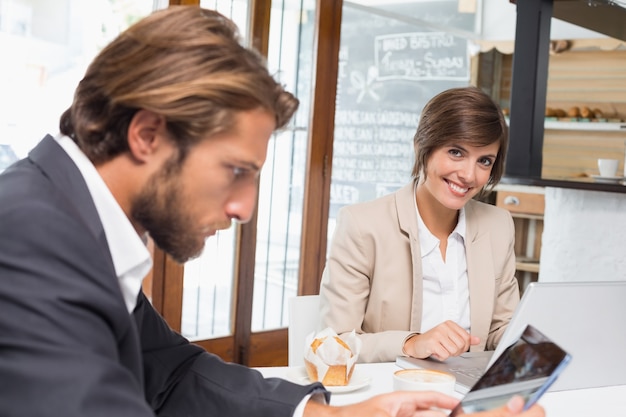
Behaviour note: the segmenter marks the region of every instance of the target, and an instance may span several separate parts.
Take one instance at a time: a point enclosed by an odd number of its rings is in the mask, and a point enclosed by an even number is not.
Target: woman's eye
[[[488,158],[484,158],[479,161],[483,166],[488,167],[492,166],[494,162],[492,159]]]
[[[449,154],[453,156],[458,157],[462,156],[462,152],[460,150],[456,149],[450,149],[448,152]]]

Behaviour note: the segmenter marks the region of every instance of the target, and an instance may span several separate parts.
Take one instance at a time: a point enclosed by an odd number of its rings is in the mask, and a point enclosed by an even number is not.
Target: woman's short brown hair
[[[234,117],[238,112],[262,108],[275,115],[277,130],[287,123],[299,105],[297,99],[274,80],[267,70],[264,58],[255,51],[241,45],[237,28],[234,23],[217,12],[194,6],[174,6],[153,13],[129,28],[103,49],[90,65],[84,77],[77,87],[72,105],[61,117],[60,132],[71,137],[95,164],[106,161],[127,150],[127,129],[132,118],[139,109],[145,109],[164,116],[169,134],[179,147],[181,162],[190,147],[202,139],[227,131],[233,127]]]
[[[413,178],[417,178],[426,171],[428,160],[435,150],[456,143],[467,143],[474,146],[485,146],[495,143],[499,143],[499,150],[486,187],[493,187],[499,182],[504,172],[504,166],[508,144],[508,130],[505,118],[500,108],[488,95],[478,88],[470,86],[459,88],[454,88],[446,90],[433,97],[425,106],[421,114],[414,140],[415,161],[412,173]]]

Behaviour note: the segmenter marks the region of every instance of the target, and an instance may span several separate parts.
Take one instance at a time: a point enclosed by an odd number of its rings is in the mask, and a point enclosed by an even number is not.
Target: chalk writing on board
[[[421,27],[345,6],[342,23],[338,74],[329,216],[333,219],[340,206],[370,200],[393,192],[410,181],[414,158],[413,140],[421,110],[430,98],[447,88],[468,85],[471,73],[467,39],[439,31],[427,31]],[[456,10],[456,0],[445,0],[445,11],[441,1],[427,1],[420,10],[420,18],[436,10],[439,17],[450,16],[449,10]],[[412,7],[410,13],[416,12]]]
[[[414,112],[384,110],[380,111],[350,110],[337,110],[335,120],[335,138],[333,161],[333,182],[331,186],[331,201],[335,204],[350,204],[384,195],[398,188],[409,180],[413,157],[412,138],[418,118]]]
[[[412,33],[405,33],[381,35],[375,37],[375,58],[378,80],[402,79],[407,80],[469,80],[469,55],[466,41],[460,42],[460,39],[448,33],[440,32],[414,32]]]

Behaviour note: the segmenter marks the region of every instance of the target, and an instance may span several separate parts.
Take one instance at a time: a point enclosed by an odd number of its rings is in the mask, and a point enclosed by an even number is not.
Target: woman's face
[[[465,144],[451,144],[435,150],[427,162],[426,166],[425,179],[423,185],[437,201],[445,207],[454,210],[459,210],[487,184],[499,150],[499,143],[496,142],[486,146],[476,146]]]

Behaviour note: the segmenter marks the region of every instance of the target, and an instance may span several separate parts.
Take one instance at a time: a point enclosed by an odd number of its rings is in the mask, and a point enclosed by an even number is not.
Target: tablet
[[[507,347],[470,390],[449,416],[453,417],[465,413],[471,413],[494,409],[506,404],[513,395],[521,395],[525,401],[524,409],[531,407],[551,385],[571,360],[571,356],[532,325],[528,325],[517,341]]]

